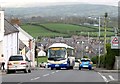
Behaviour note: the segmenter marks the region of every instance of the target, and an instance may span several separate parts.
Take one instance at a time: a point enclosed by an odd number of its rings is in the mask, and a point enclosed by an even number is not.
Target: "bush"
[[[104,67],[105,68],[104,64],[105,66],[105,55],[101,55],[100,58],[100,67]]]
[[[98,62],[98,56],[95,56],[91,58],[91,61],[94,63],[92,64],[97,64]]]
[[[83,56],[83,58],[88,58],[88,56]]]
[[[115,60],[115,57],[117,53],[113,51],[116,51],[111,49],[111,45],[109,44],[106,45],[107,53],[105,56],[104,61],[104,66],[108,69],[113,69]]]

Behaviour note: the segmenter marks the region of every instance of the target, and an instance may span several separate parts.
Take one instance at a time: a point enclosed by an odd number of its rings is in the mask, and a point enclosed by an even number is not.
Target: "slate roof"
[[[21,32],[30,39],[33,39],[33,37],[22,29],[21,27],[16,24],[16,25],[13,26],[16,27],[19,31],[20,32]]]
[[[21,51],[24,47],[25,48],[25,52],[28,52],[29,50],[29,49],[19,38],[19,48]]]
[[[12,33],[19,32],[19,30],[15,27],[8,21],[5,19],[4,20],[4,27],[5,33],[3,34],[7,35]]]
[[[19,42],[19,49],[23,50],[22,49],[26,46],[25,45],[20,39]]]

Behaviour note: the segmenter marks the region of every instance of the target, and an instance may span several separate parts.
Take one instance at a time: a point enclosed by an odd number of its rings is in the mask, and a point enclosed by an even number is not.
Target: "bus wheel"
[[[59,67],[57,68],[56,69],[56,70],[60,70],[62,68]]]
[[[55,69],[51,67],[51,70]]]
[[[70,66],[70,69],[73,69],[73,66]]]
[[[71,68],[69,67],[65,68],[68,70]]]

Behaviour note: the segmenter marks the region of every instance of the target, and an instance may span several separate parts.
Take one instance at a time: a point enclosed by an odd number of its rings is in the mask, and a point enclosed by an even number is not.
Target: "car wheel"
[[[24,73],[27,73],[28,72],[26,68],[24,71]]]
[[[7,74],[10,74],[12,72],[9,70],[7,70]]]
[[[90,67],[89,70],[92,70],[92,67]]]
[[[28,73],[31,73],[31,69],[30,70],[29,68]]]

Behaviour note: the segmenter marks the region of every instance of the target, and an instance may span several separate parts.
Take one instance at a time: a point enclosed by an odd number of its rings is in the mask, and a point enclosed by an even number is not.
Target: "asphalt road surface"
[[[39,69],[37,70],[33,70],[32,73],[27,73],[19,72],[8,74],[3,75],[2,78],[2,82],[19,82],[17,83],[22,84],[24,82],[105,82],[114,81],[118,80],[118,74],[116,73],[102,73],[96,72],[93,70],[86,70],[88,69],[80,70],[76,69],[72,70],[57,70],[43,69]]]

